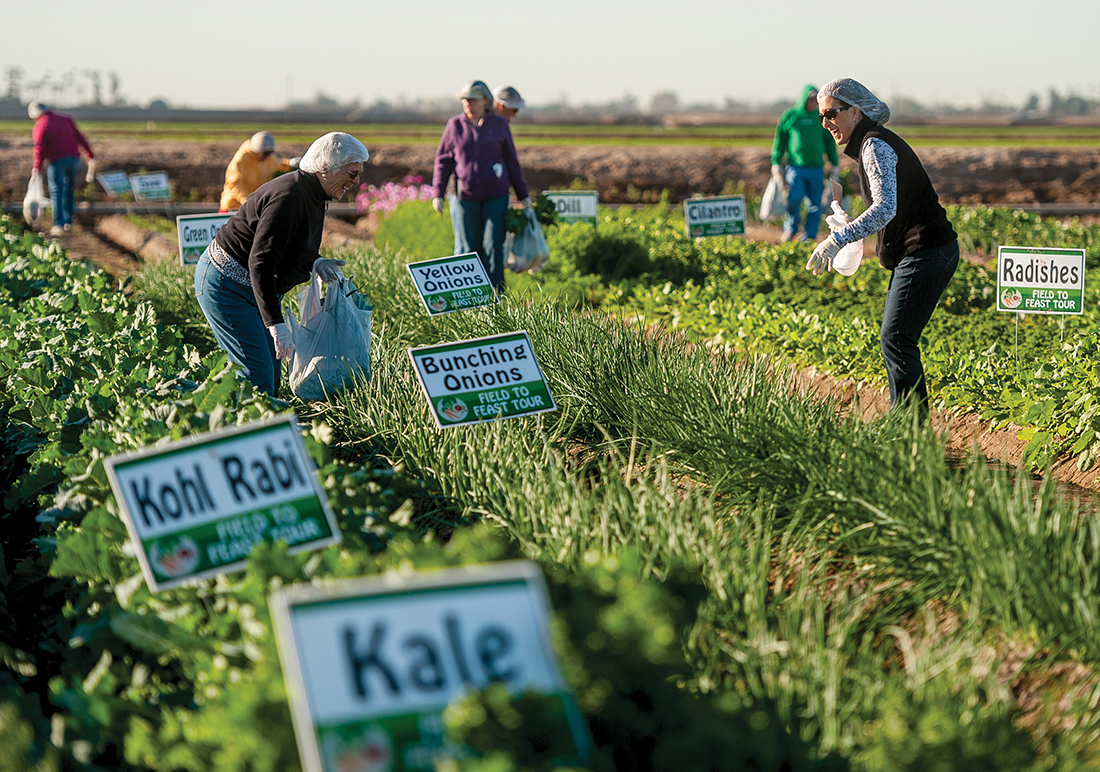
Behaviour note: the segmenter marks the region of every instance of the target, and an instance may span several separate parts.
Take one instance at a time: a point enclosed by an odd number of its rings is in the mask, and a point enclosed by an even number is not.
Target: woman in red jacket
[[[90,145],[70,117],[52,111],[47,105],[33,100],[28,106],[28,115],[35,122],[32,132],[34,147],[33,171],[38,173],[43,163],[47,164],[47,175],[53,210],[53,221],[52,236],[71,230],[76,180],[80,162],[80,147],[91,160],[94,156]]]

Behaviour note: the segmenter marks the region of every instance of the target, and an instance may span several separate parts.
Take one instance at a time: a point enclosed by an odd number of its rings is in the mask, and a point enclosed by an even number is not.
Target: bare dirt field
[[[741,187],[750,195],[758,195],[767,183],[770,161],[767,147],[520,145],[519,154],[529,185],[536,190],[567,186],[578,178],[601,192],[601,200],[611,203],[626,201],[631,186],[647,199],[667,188],[675,201],[694,194],[717,194],[728,184]],[[1100,148],[1074,147],[917,147],[943,203],[1063,203],[1100,204]],[[176,191],[177,201],[217,201],[226,166],[240,142],[115,139],[98,140],[91,136],[99,171],[167,171]],[[377,184],[411,174],[430,179],[435,146],[427,144],[373,146],[363,182]],[[0,202],[21,201],[30,171],[33,148],[28,135],[0,135]],[[303,153],[306,147],[280,143],[279,151],[289,156]],[[92,200],[107,200],[104,191],[95,185]]]

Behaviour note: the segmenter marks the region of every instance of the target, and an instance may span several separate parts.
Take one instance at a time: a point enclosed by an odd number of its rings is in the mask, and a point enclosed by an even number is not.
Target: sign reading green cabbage
[[[315,772],[434,770],[437,758],[467,755],[469,750],[446,742],[442,730],[442,712],[449,702],[466,691],[501,684],[513,694],[532,692],[551,697],[554,706],[544,730],[547,760],[569,758],[580,764],[590,745],[584,721],[560,674],[547,631],[549,606],[541,572],[534,563],[519,561],[415,574],[348,580],[325,587],[300,586],[277,590],[269,599],[303,770]]]
[[[256,542],[286,541],[294,553],[340,543],[340,534],[292,414],[275,419],[196,436],[156,448],[110,457],[104,463],[117,501],[150,589],[157,592],[194,580],[242,569]]]
[[[218,231],[233,215],[229,213],[212,213],[211,214],[179,215],[176,218],[181,265],[195,265]]]
[[[484,305],[495,301],[495,295],[483,265],[475,252],[407,264],[408,270],[429,314],[437,315]]]
[[[688,235],[693,238],[726,235],[739,235],[745,233],[745,203],[743,195],[709,198],[692,198],[684,201],[685,223]]]
[[[442,428],[491,420],[520,417],[557,409],[536,358],[526,331],[517,332],[408,350],[438,426]]]
[[[997,310],[1026,313],[1083,314],[1085,263],[1085,249],[1034,248],[1001,246],[998,250],[997,277]]]

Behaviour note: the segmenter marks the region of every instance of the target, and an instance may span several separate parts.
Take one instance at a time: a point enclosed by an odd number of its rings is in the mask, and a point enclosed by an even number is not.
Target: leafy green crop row
[[[215,353],[204,357],[174,330],[158,326],[151,304],[134,301],[116,289],[109,276],[0,221],[0,398],[6,491],[0,571],[0,768],[43,770],[286,770],[299,763],[265,600],[271,589],[282,584],[517,557],[519,549],[488,530],[457,532],[445,546],[421,540],[424,523],[459,522],[431,480],[421,481],[388,466],[378,454],[370,467],[332,460],[330,428],[315,422],[305,439],[343,534],[342,546],[291,557],[282,545],[260,545],[250,557],[247,572],[155,595],[146,589],[104,471],[103,459],[113,454],[261,418],[288,407],[257,393]],[[680,635],[693,622],[701,588],[693,570],[665,565],[665,584],[645,580],[643,567],[624,553],[609,559],[596,554],[569,572],[547,561],[550,589],[559,611],[555,632],[564,665],[596,739],[595,769],[655,768],[699,758],[697,766],[810,769],[811,749],[789,735],[793,720],[765,698],[720,699],[676,688],[689,673]],[[451,719],[456,735],[485,750],[499,740],[471,701]],[[472,696],[500,716],[500,697]],[[507,716],[532,709],[521,699]],[[528,724],[531,737],[541,736],[540,726]],[[194,309],[174,308],[183,317]]]

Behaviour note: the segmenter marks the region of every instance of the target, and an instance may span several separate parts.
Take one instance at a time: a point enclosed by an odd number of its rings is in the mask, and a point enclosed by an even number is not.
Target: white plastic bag
[[[862,262],[864,242],[863,238],[842,247],[832,261],[832,268],[844,276],[850,276],[854,274]],[[851,222],[852,218],[848,215],[836,200],[832,200],[830,204],[833,214],[826,216],[826,221],[832,231],[839,230]]]
[[[344,277],[325,285],[315,271],[308,286],[299,294],[301,322],[289,311],[285,316],[295,347],[291,360],[289,377],[291,389],[300,399],[308,401],[323,401],[351,385],[356,377],[370,379],[371,317],[373,308],[359,292],[351,281]]]
[[[785,187],[776,176],[771,176],[762,198],[759,213],[759,217],[761,221],[787,216],[787,192]]]
[[[36,226],[43,211],[52,205],[49,197],[45,195],[42,178],[38,170],[32,171],[28,184],[28,189],[23,202],[23,216],[28,225]]]
[[[543,234],[541,225],[538,221],[533,209],[529,208],[525,211],[529,221],[525,231],[517,236],[509,232],[506,237],[505,250],[507,255],[506,266],[509,270],[517,273],[528,272],[534,273],[540,270],[550,257],[549,248]]]

